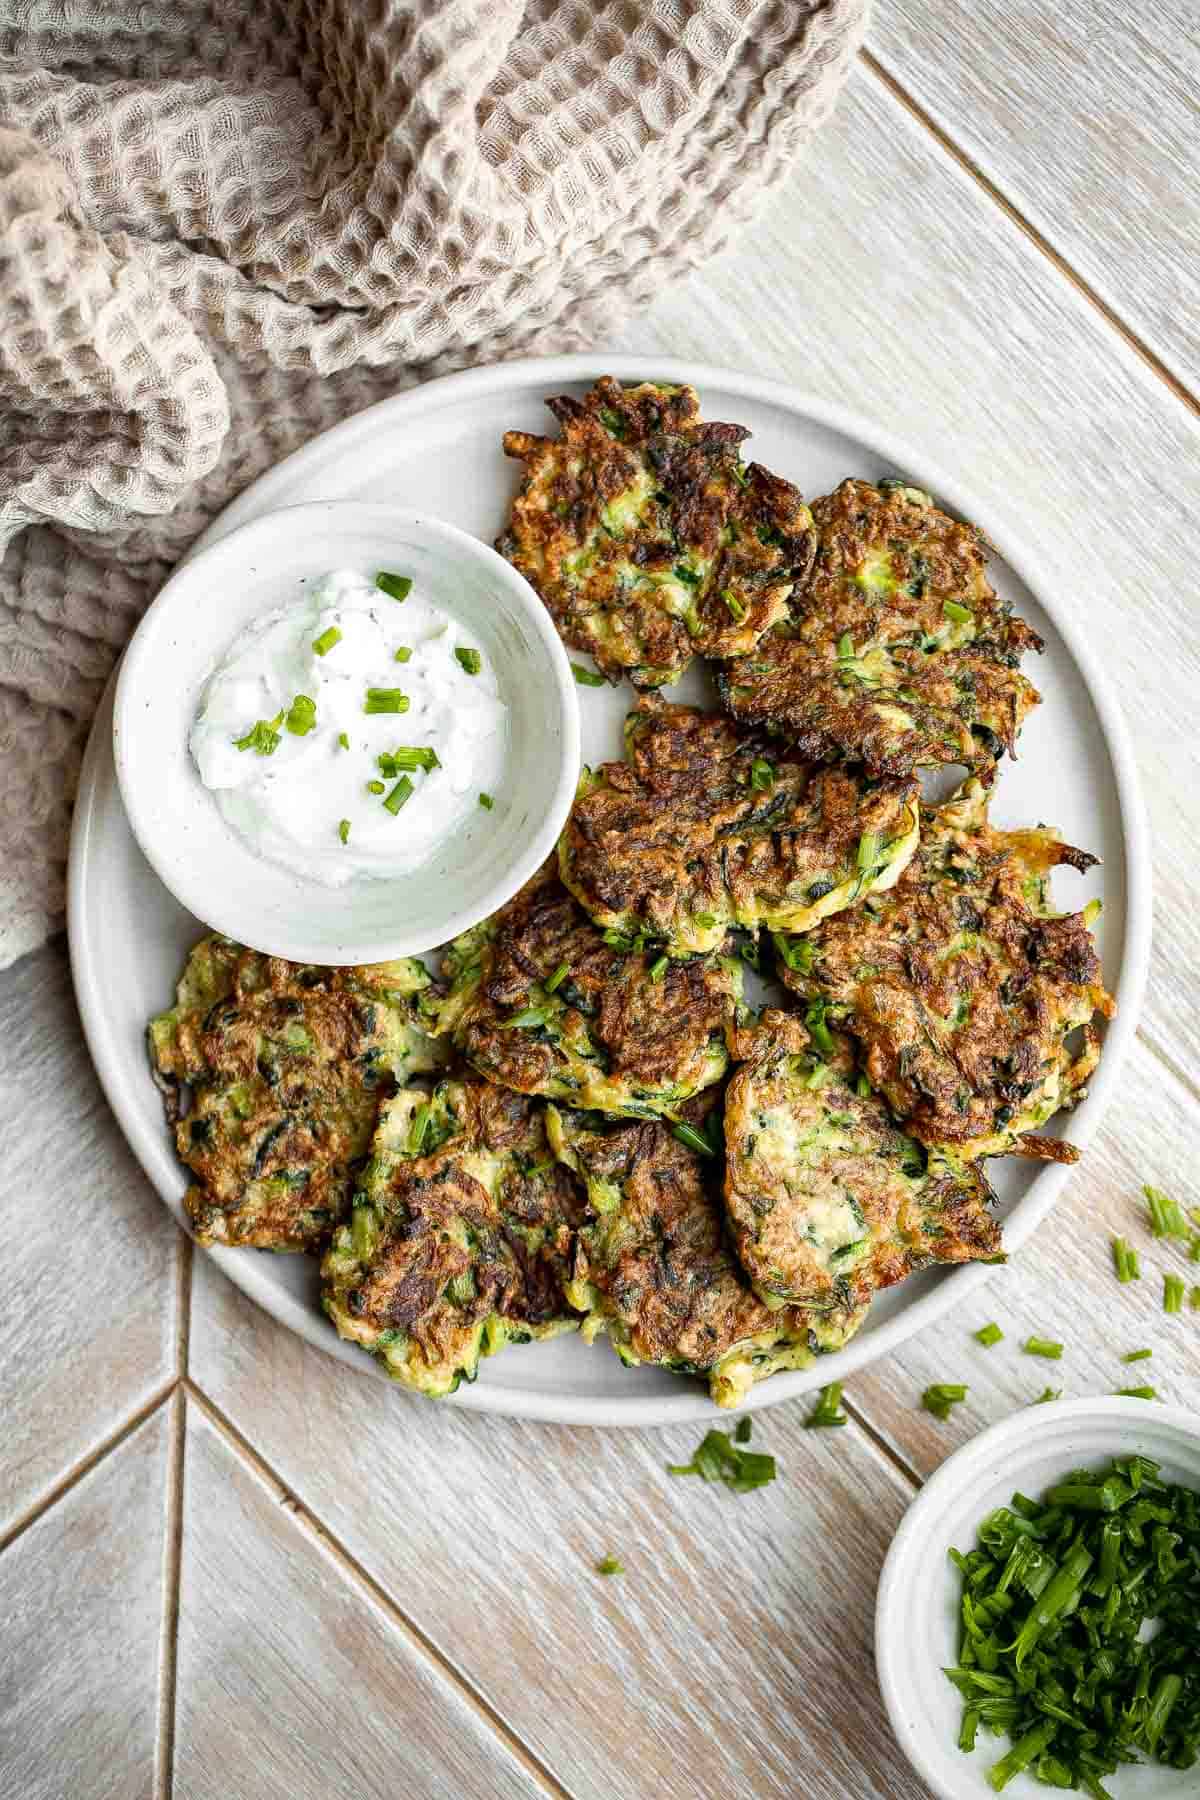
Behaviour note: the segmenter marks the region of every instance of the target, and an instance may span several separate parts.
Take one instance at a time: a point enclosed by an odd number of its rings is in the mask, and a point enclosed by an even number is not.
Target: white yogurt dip
[[[507,712],[487,657],[455,621],[412,590],[399,602],[361,573],[341,569],[322,577],[296,605],[267,615],[240,637],[206,683],[188,739],[192,758],[226,819],[258,855],[327,886],[393,876],[420,866],[469,822],[485,827],[487,802],[502,791],[508,743]]]

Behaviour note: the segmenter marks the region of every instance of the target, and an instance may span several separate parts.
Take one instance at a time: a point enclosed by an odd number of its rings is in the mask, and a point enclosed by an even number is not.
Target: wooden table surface
[[[777,1483],[747,1497],[665,1477],[663,1464],[689,1455],[696,1429],[605,1433],[513,1423],[425,1405],[362,1379],[275,1325],[193,1252],[135,1166],[102,1099],[82,1045],[62,940],[0,975],[5,1250],[0,1332],[0,1787],[1,1800],[203,1800],[568,1795],[590,1800],[740,1796],[910,1800],[926,1794],[895,1746],[878,1699],[870,1647],[875,1583],[891,1534],[920,1482],[949,1451],[1053,1382],[1075,1396],[1122,1385],[1121,1350],[1150,1343],[1159,1393],[1195,1403],[1200,1381],[1200,1317],[1163,1318],[1158,1278],[1120,1288],[1109,1273],[1108,1233],[1133,1235],[1152,1271],[1169,1260],[1138,1228],[1138,1187],[1147,1178],[1196,1204],[1200,927],[1194,883],[1200,804],[1194,743],[1200,655],[1195,529],[1200,368],[1196,283],[1200,50],[1187,1],[880,0],[872,38],[831,125],[740,247],[659,302],[611,347],[690,355],[794,382],[895,425],[947,463],[1022,532],[1106,656],[1134,733],[1155,834],[1156,936],[1150,993],[1121,1093],[1054,1219],[972,1306],[851,1381],[847,1430],[805,1432],[805,1401],[763,1415],[754,1440],[778,1458]],[[971,1398],[943,1425],[918,1408],[921,1389],[939,1377],[969,1381]],[[1068,1354],[1052,1371],[1016,1348],[1029,1329],[1064,1336]],[[987,1352],[969,1334],[993,1317],[1008,1336]],[[594,1560],[618,1551],[627,1573],[602,1581]]]

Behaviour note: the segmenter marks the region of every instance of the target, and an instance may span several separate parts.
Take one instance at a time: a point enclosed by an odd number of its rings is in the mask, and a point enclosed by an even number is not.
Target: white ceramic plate
[[[1121,1004],[1092,1093],[1069,1120],[1069,1136],[1081,1148],[1093,1137],[1135,1027],[1148,961],[1150,906],[1148,841],[1134,762],[1119,711],[1065,598],[1048,592],[996,515],[918,451],[838,408],[773,383],[670,359],[616,355],[515,362],[444,378],[380,403],[318,438],[257,481],[218,517],[198,543],[203,546],[266,510],[303,501],[341,498],[380,501],[439,517],[491,541],[503,523],[518,471],[499,451],[504,429],[551,430],[544,397],[568,389],[581,394],[600,373],[630,382],[650,376],[697,386],[708,418],[737,420],[753,429],[750,454],[817,496],[845,477],[902,473],[987,531],[1000,553],[991,570],[996,585],[1046,638],[1046,652],[1032,671],[1045,700],[1023,731],[1020,761],[1004,764],[993,814],[1000,824],[1047,820],[1104,861],[1087,879],[1059,872],[1058,903],[1074,908],[1096,893],[1105,901],[1099,933],[1106,978]],[[69,931],[75,983],[88,1042],[109,1101],[147,1174],[181,1222],[184,1186],[145,1060],[144,1022],[169,1002],[186,952],[202,928],[163,889],[138,851],[119,802],[111,749],[111,704],[105,702],[92,732],[76,805],[69,872]],[[700,1384],[653,1369],[627,1370],[602,1342],[591,1349],[569,1337],[495,1356],[452,1402],[468,1408],[569,1423],[639,1426],[719,1416]],[[777,1376],[753,1391],[746,1408],[756,1410],[845,1376],[924,1328],[987,1281],[988,1268],[925,1273],[880,1297],[850,1347],[804,1371]],[[371,1359],[336,1338],[318,1305],[315,1261],[246,1251],[212,1252],[229,1277],[281,1321],[361,1371],[386,1379]],[[1008,1249],[1016,1249],[1045,1217],[1069,1176],[1067,1168],[1011,1160],[993,1165]],[[583,758],[592,763],[621,755],[621,722],[634,695],[629,687],[582,692]],[[684,700],[704,698],[706,679],[692,674],[673,693]]]
[[[955,1452],[926,1483],[905,1514],[885,1561],[877,1596],[876,1661],[884,1701],[899,1742],[916,1770],[940,1800],[989,1800],[986,1772],[1010,1747],[1009,1740],[981,1731],[973,1754],[956,1748],[963,1701],[941,1670],[957,1661],[961,1580],[946,1553],[949,1545],[966,1552],[975,1547],[977,1528],[990,1511],[1009,1502],[1015,1490],[1036,1498],[1073,1468],[1103,1468],[1115,1458],[1139,1453],[1159,1463],[1163,1480],[1195,1488],[1200,1484],[1200,1421],[1185,1409],[1115,1397],[1031,1406],[991,1427]],[[1104,1781],[1121,1800],[1182,1800],[1197,1793],[1197,1772],[1144,1761]],[[1050,1789],[1024,1773],[1003,1790],[1010,1800],[1044,1800]]]

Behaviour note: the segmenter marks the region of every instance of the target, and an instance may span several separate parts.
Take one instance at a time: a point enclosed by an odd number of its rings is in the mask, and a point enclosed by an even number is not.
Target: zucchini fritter
[[[864,1046],[866,1073],[907,1131],[924,1143],[969,1158],[1010,1152],[1074,1161],[1074,1150],[1056,1140],[1028,1136],[1060,1109],[1081,1100],[1100,1052],[1093,1016],[1111,1017],[1116,1004],[1105,991],[1089,923],[1098,901],[1076,913],[1057,915],[1049,905],[1049,875],[1058,863],[1086,871],[1097,859],[1062,843],[1050,828],[1004,831],[988,825],[986,787],[975,777],[943,806],[922,809],[921,847],[894,888],[851,913],[822,923],[806,938],[783,942],[781,978],[834,1024],[844,1025]]]
[[[770,726],[804,758],[861,760],[872,773],[905,774],[920,766],[960,763],[977,770],[1012,752],[1022,721],[1040,697],[1018,668],[1023,651],[1042,648],[1042,639],[998,598],[985,573],[987,542],[973,526],[951,520],[923,491],[898,482],[847,481],[812,506],[819,544],[811,575],[793,594],[787,616],[749,656],[730,663],[717,678],[730,712],[746,723]]]
[[[637,686],[653,688],[678,679],[693,656],[744,656],[784,613],[794,583],[808,572],[813,556],[812,517],[797,489],[756,464],[743,468],[738,449],[750,432],[737,425],[701,421],[694,389],[647,382],[627,389],[604,377],[581,401],[563,395],[546,403],[563,429],[557,441],[511,430],[503,438],[504,452],[524,464],[524,480],[498,548],[537,589],[567,644],[590,653],[611,681],[628,672]]]
[[[585,1182],[590,1210],[577,1235],[573,1273],[565,1291],[571,1304],[586,1314],[581,1332],[589,1343],[603,1331],[626,1364],[650,1363],[707,1378],[713,1399],[721,1406],[738,1406],[753,1385],[778,1371],[808,1366],[818,1354],[842,1347],[861,1323],[866,1310],[830,1300],[823,1309],[768,1309],[754,1294],[725,1241],[720,1195],[721,1157],[701,1157],[660,1121],[624,1121],[548,1107],[547,1127],[554,1150]],[[710,1095],[691,1104],[686,1122],[703,1137]]]
[[[455,1048],[482,1074],[516,1090],[618,1114],[674,1116],[686,1099],[721,1079],[728,1064],[727,1033],[734,1024],[741,991],[741,968],[733,959],[699,958],[675,963],[594,927],[558,879],[552,858],[502,911],[453,942],[442,967],[451,988],[441,1008],[441,1029],[452,1031]]]
[[[422,965],[409,959],[364,967],[332,968],[299,965],[244,949],[226,938],[209,936],[194,947],[178,987],[176,1007],[152,1020],[148,1029],[150,1058],[182,1159],[195,1178],[184,1199],[199,1242],[287,1250],[312,1249],[329,1236],[353,1189],[353,1164],[367,1152],[381,1098],[411,1074],[435,1067],[439,1049],[420,1024],[421,996],[431,983]]]
[[[629,715],[626,726],[626,761],[585,772],[558,850],[561,878],[598,926],[664,939],[673,955],[718,949],[730,925],[801,932],[866,895],[892,885],[917,847],[919,790],[915,778],[874,780],[857,770],[780,762],[762,734],[742,732],[725,718],[650,697]]]
[[[480,1358],[505,1346],[559,1335],[580,1323],[564,1301],[572,1230],[583,1210],[573,1180],[549,1150],[539,1104],[487,1082],[447,1079],[430,1094],[405,1089],[386,1104],[349,1223],[339,1227],[322,1264],[323,1302],[340,1335],[373,1353],[393,1379],[430,1397],[440,1397],[475,1379]]]
[[[872,1294],[931,1264],[996,1258],[1000,1251],[1000,1233],[988,1210],[990,1191],[979,1169],[934,1150],[927,1153],[893,1123],[883,1102],[847,1070],[816,1055],[807,1032],[797,1017],[771,1010],[741,1040],[749,1059],[737,1067],[725,1094],[726,1155],[725,1202],[738,1256],[755,1290],[768,1305],[868,1304]]]

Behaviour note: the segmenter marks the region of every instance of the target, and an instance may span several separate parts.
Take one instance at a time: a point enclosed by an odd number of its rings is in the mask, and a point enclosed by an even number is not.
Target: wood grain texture
[[[1200,966],[1200,913],[1193,901],[1198,794],[1184,770],[1194,737],[1194,697],[1200,686],[1200,631],[1196,629],[1193,481],[1200,441],[1196,420],[869,73],[857,71],[807,168],[763,215],[749,244],[711,266],[702,279],[665,294],[613,347],[700,357],[791,382],[903,432],[972,486],[1045,568],[1059,603],[1070,607],[1102,652],[1134,735],[1155,838],[1156,934],[1146,1027],[1200,1090],[1200,1009],[1189,1002],[1190,972]]]
[[[701,1769],[705,1795],[805,1796],[805,1800],[914,1800],[926,1791],[906,1769],[881,1712],[870,1659],[874,1591],[882,1556],[911,1491],[858,1431],[805,1432],[803,1405],[782,1410],[756,1425],[754,1444],[778,1456],[779,1480],[744,1497],[665,1474],[665,1463],[689,1460],[699,1430],[598,1433],[467,1415],[382,1388],[298,1341],[245,1299],[202,1257],[194,1275],[192,1369],[194,1379],[243,1430],[282,1477],[579,1800],[694,1800]],[[593,1565],[609,1552],[621,1558],[626,1574],[602,1579]]]
[[[104,1100],[86,1049],[71,991],[65,945],[59,940],[9,970],[0,984],[0,1183],[5,1223],[5,1303],[0,1309],[0,1414],[5,1424],[0,1463],[0,1534],[169,1379],[174,1365],[176,1228],[137,1166]]]
[[[194,1406],[189,1408],[185,1474],[185,1529],[180,1593],[174,1791],[188,1800],[224,1800],[247,1793],[259,1800],[317,1800],[350,1794],[369,1800],[402,1795],[422,1800],[528,1800],[548,1791],[522,1768],[477,1713],[396,1626],[298,1526],[287,1504],[239,1459]],[[404,1484],[390,1492],[373,1484],[369,1505],[402,1514]]]
[[[1126,0],[1061,0],[1052,8],[1033,0],[895,0],[876,8],[870,42],[873,52],[1071,265],[1194,392],[1200,395],[1200,325],[1195,304],[1195,263],[1200,234],[1200,202],[1195,179],[1200,128],[1200,32],[1192,0],[1156,0],[1152,6],[1131,7]]]
[[[164,1480],[168,1426],[165,1409],[157,1413],[8,1548],[0,1562],[0,1792],[10,1800],[147,1800],[155,1791],[157,1680],[162,1603]]]
[[[1109,1113],[1104,1130],[1073,1174],[1064,1200],[1036,1236],[990,1283],[986,1292],[880,1362],[858,1373],[849,1385],[848,1397],[923,1476],[976,1432],[1030,1402],[1049,1385],[1071,1399],[1106,1394],[1125,1386],[1152,1384],[1165,1401],[1196,1408],[1200,1396],[1200,1311],[1167,1316],[1162,1310],[1163,1272],[1172,1268],[1190,1282],[1200,1282],[1200,1264],[1188,1261],[1182,1247],[1150,1236],[1141,1188],[1148,1179],[1190,1206],[1200,1205],[1195,1100],[1139,1043],[1131,1057],[1124,1091]],[[943,1381],[968,1383],[969,1397],[943,1424],[919,1407],[925,1386]],[[1121,1234],[1139,1251],[1142,1279],[1122,1286],[1115,1279],[1109,1242]],[[1063,1358],[1054,1362],[1023,1353],[1020,1346],[1031,1334],[1065,1344]],[[993,1319],[1004,1329],[1005,1341],[987,1350],[973,1341],[972,1332]],[[1152,1359],[1125,1366],[1121,1354],[1144,1346],[1153,1349]]]

